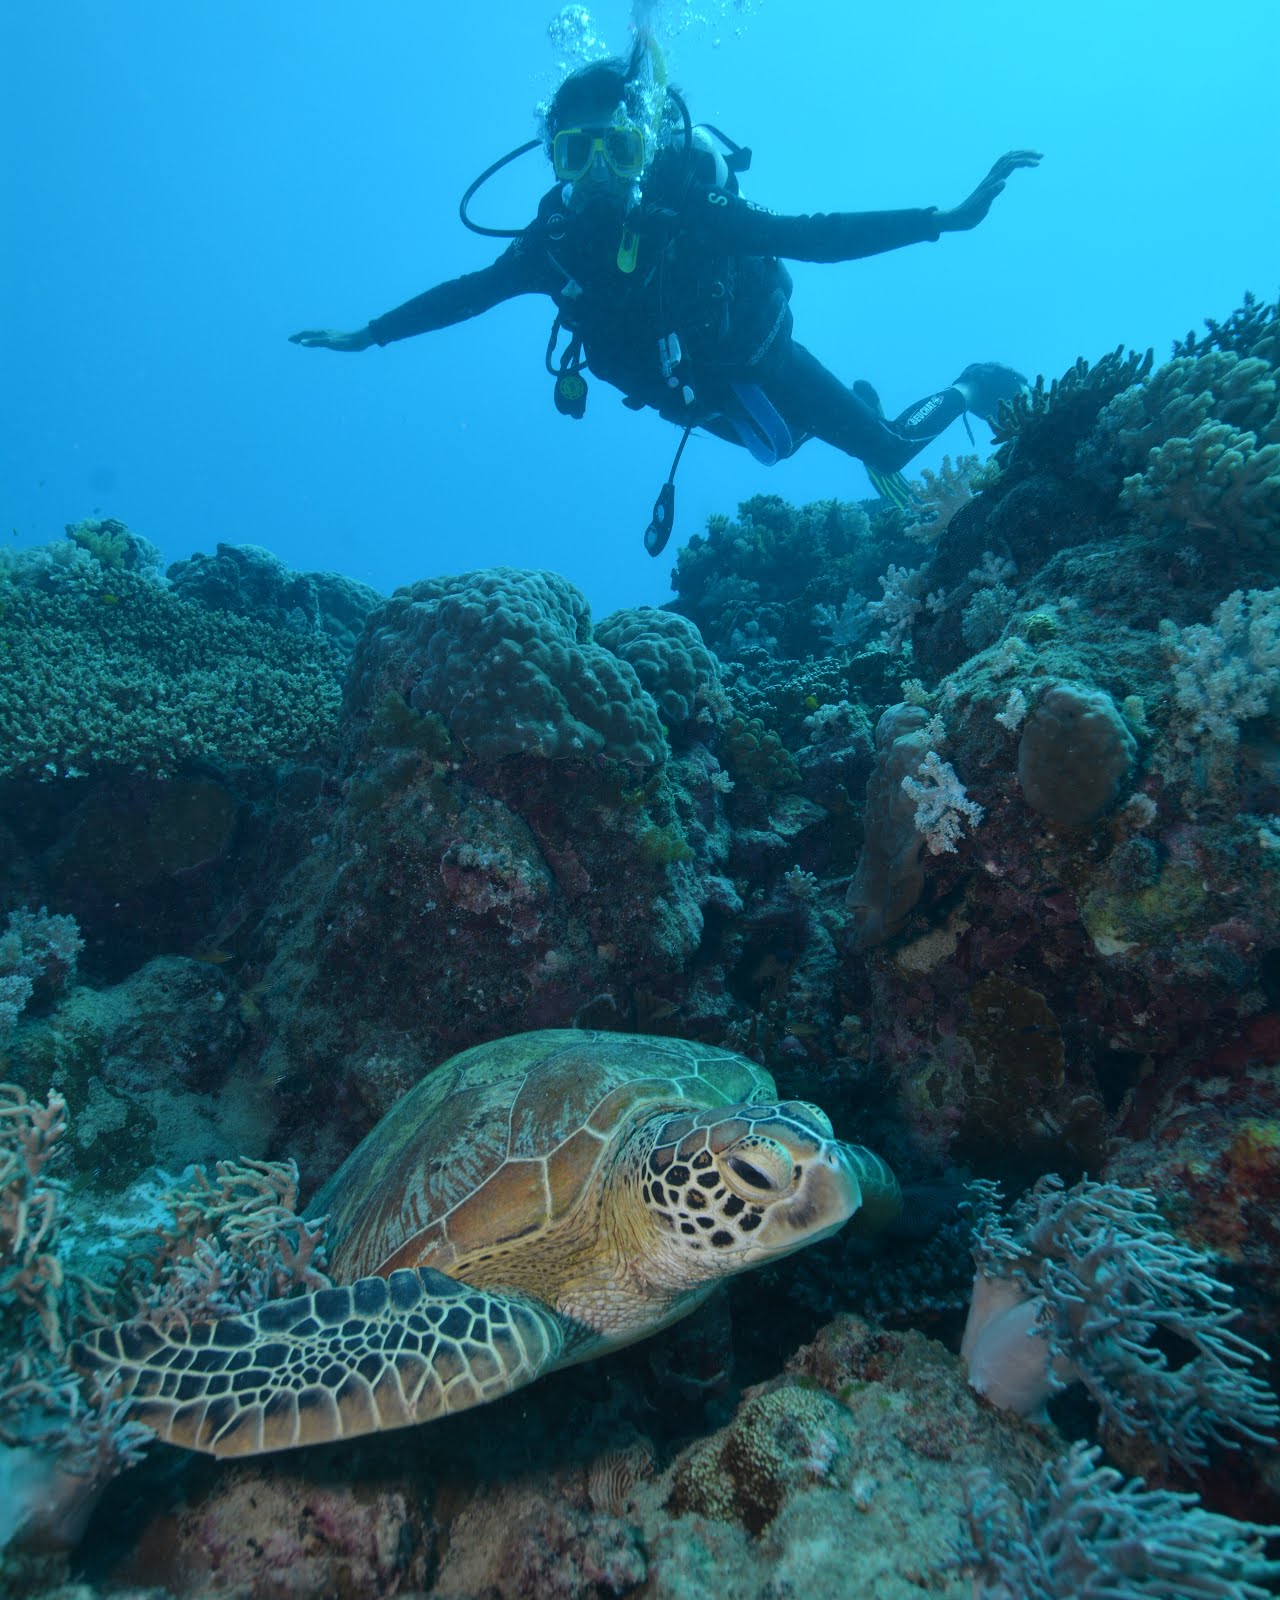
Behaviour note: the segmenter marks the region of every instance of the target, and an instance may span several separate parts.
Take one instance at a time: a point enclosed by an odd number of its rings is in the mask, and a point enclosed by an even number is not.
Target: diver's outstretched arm
[[[1003,190],[1009,177],[1016,169],[1037,167],[1042,158],[1041,153],[1029,150],[1017,150],[1005,154],[995,163],[979,185],[958,207],[948,210],[939,210],[936,214],[936,222],[941,231],[965,231],[978,225],[987,215],[994,200]]]
[[[488,266],[437,285],[384,315],[375,318],[364,328],[347,332],[335,330],[306,330],[289,336],[291,341],[305,347],[354,352],[432,331],[472,318],[506,300],[531,292],[551,293],[561,278],[545,260],[544,253],[524,247],[519,238],[502,256]]]
[[[289,341],[307,348],[322,348],[345,352],[358,352],[367,349],[375,342],[372,330],[367,326],[361,329],[345,332],[337,330],[303,330],[289,336]]]

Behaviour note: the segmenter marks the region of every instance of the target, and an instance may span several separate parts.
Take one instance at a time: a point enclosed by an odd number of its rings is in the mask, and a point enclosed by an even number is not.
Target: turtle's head
[[[642,1200],[657,1229],[660,1257],[693,1283],[738,1272],[781,1257],[832,1233],[852,1219],[871,1232],[896,1216],[901,1201],[897,1183],[886,1164],[866,1149],[837,1141],[825,1113],[805,1102],[712,1108],[697,1114],[668,1114],[649,1123],[639,1173]]]

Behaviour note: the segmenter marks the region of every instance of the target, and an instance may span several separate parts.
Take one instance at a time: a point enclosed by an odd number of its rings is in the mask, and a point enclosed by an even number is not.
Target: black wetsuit
[[[791,451],[816,436],[883,472],[894,472],[964,410],[956,390],[928,397],[893,423],[858,396],[792,337],[791,279],[779,258],[827,263],[857,259],[940,237],[935,208],[789,216],[772,214],[727,189],[683,181],[670,162],[650,176],[641,205],[624,222],[614,205],[571,210],[558,187],[544,195],[536,218],[490,266],[435,286],[368,324],[379,345],[458,323],[520,294],[545,294],[554,301],[563,327],[580,337],[588,370],[623,391],[633,407],[652,406],[673,422],[706,427],[733,442],[742,443],[744,414],[736,383],[760,390],[787,426]],[[659,341],[675,332],[683,355],[672,380],[660,361]],[[636,246],[632,271],[621,270],[619,256],[625,229],[632,230]]]

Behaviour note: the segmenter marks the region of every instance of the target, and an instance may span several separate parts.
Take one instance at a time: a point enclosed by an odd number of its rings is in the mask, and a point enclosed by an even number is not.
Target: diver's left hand
[[[1019,168],[1036,167],[1042,159],[1042,153],[1029,150],[1010,151],[999,158],[979,185],[959,206],[949,210],[938,210],[936,220],[941,231],[963,231],[973,228],[986,217],[995,199],[1003,190],[1010,175]]]

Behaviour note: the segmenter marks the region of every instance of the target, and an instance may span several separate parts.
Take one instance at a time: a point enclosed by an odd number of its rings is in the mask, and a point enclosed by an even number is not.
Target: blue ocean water
[[[507,303],[475,321],[359,357],[298,350],[285,337],[300,327],[355,327],[439,281],[484,265],[501,247],[460,227],[456,202],[479,170],[534,132],[534,112],[571,59],[548,38],[560,9],[501,0],[479,8],[394,0],[363,11],[328,0],[170,7],[161,0],[14,2],[0,16],[0,199],[6,219],[0,478],[4,538],[41,544],[87,514],[118,516],[174,560],[221,541],[262,543],[296,569],[337,569],[385,591],[424,575],[498,563],[553,567],[584,590],[595,612],[668,598],[669,560],[650,561],[639,541],[678,435],[654,415],[633,415],[599,382],[582,423],[555,414],[542,358],[553,308],[540,298]],[[870,378],[893,413],[979,359],[1052,375],[1123,343],[1164,353],[1190,327],[1274,286],[1280,225],[1265,173],[1280,142],[1280,107],[1272,85],[1280,18],[1270,0],[1207,9],[1193,0],[892,6],[817,0],[648,8],[693,112],[754,149],[747,196],[781,213],[958,203],[1003,150],[1030,146],[1046,153],[1039,171],[1018,174],[979,229],[858,263],[794,266],[797,336],[842,376]],[[715,441],[694,438],[680,472],[678,541],[755,492],[796,502],[869,493],[861,466],[818,443],[772,471]],[[514,227],[531,217],[550,171],[536,152],[503,174],[476,201],[480,219]],[[622,0],[602,0],[576,35],[625,50],[632,11]],[[919,463],[969,447],[957,425]]]

